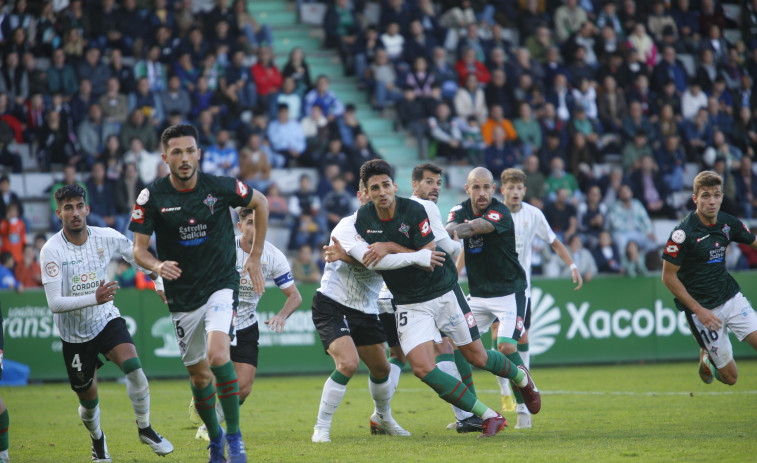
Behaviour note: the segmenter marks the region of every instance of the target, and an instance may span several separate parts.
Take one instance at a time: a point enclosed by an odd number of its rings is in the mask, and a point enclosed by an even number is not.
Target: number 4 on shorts
[[[76,369],[77,371],[81,372],[82,363],[81,363],[80,359],[79,354],[75,354],[75,355],[72,360],[71,367]]]

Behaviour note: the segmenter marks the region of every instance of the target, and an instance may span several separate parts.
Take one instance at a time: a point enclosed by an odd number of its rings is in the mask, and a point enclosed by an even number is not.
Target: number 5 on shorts
[[[75,354],[71,363],[71,367],[75,369],[80,372],[82,371],[82,364],[80,360],[79,353]]]
[[[396,314],[398,326],[404,326],[408,323],[407,317],[407,313],[405,312],[397,312]]]

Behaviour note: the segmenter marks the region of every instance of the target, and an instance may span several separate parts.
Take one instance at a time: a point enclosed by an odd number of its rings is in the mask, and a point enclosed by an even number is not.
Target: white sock
[[[395,390],[397,389],[402,369],[397,365],[393,363],[390,362],[390,373],[389,375],[391,383],[392,383]]]
[[[526,405],[524,404],[517,404],[516,409],[516,413],[519,414],[530,414],[530,413]]]
[[[93,409],[88,409],[79,404],[79,414],[83,423],[94,439],[100,439],[102,432],[100,428],[100,410],[99,404]]]
[[[530,372],[530,351],[526,350],[527,351],[519,351],[519,354],[526,367]]]
[[[512,393],[510,385],[510,381],[508,378],[496,377],[497,380],[499,385],[500,391],[502,396],[508,396],[512,395]]]
[[[493,410],[489,408],[488,407],[485,413],[480,417],[482,420],[486,420],[490,418],[496,417],[499,414]]]
[[[392,419],[390,403],[395,390],[396,389],[389,379],[381,383],[376,383],[369,378],[369,390],[375,405],[375,411],[382,420],[387,421],[391,421]]]
[[[437,367],[442,371],[447,374],[461,381],[461,376],[457,368],[455,363],[452,361],[443,361],[437,363]],[[460,421],[467,419],[474,415],[473,413],[461,409],[451,404],[454,413],[457,420]]]
[[[331,423],[334,415],[346,391],[346,385],[339,384],[329,377],[325,382],[322,394],[316,425],[316,427],[324,429],[330,429]]]
[[[219,399],[216,403],[215,409],[218,422],[220,424],[224,423],[225,419],[225,414],[223,410],[222,404],[220,400]]]
[[[139,428],[147,428],[150,424],[149,416],[150,412],[150,395],[148,381],[141,367],[126,374],[126,386],[127,394],[131,402],[136,418],[137,423]]]

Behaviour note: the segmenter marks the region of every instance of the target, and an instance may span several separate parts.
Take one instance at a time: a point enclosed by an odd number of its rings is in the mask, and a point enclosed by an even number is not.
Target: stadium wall
[[[529,334],[533,365],[557,365],[697,359],[698,349],[688,330],[683,314],[675,310],[671,296],[657,276],[643,278],[599,277],[588,283],[579,291],[574,291],[572,282],[565,280],[535,279],[532,295],[533,322]],[[4,315],[5,357],[31,366],[30,380],[66,380],[60,343],[43,291],[30,290],[23,293],[0,292]],[[333,370],[333,363],[325,354],[311,320],[309,306],[317,285],[299,285],[304,306],[290,317],[283,334],[274,334],[261,324],[283,306],[284,296],[274,287],[269,289],[261,300],[259,311],[261,327],[259,374],[276,374],[326,373]],[[127,322],[147,374],[152,377],[171,377],[187,375],[180,361],[169,312],[153,292],[129,289],[118,292],[116,303]],[[748,300],[757,301],[757,273],[734,274]],[[735,356],[740,357],[757,357],[756,352],[733,338]],[[107,362],[97,375],[104,378],[122,376],[115,366]],[[482,338],[488,344],[491,336],[485,333]]]

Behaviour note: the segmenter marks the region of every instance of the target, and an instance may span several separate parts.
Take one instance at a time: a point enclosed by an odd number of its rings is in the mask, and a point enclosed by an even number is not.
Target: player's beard
[[[186,164],[188,165],[183,165],[178,168],[175,172],[172,172],[172,175],[175,175],[177,179],[183,182],[189,181],[193,178],[197,171],[197,165]],[[181,167],[189,167],[189,173],[185,175],[182,175]]]

